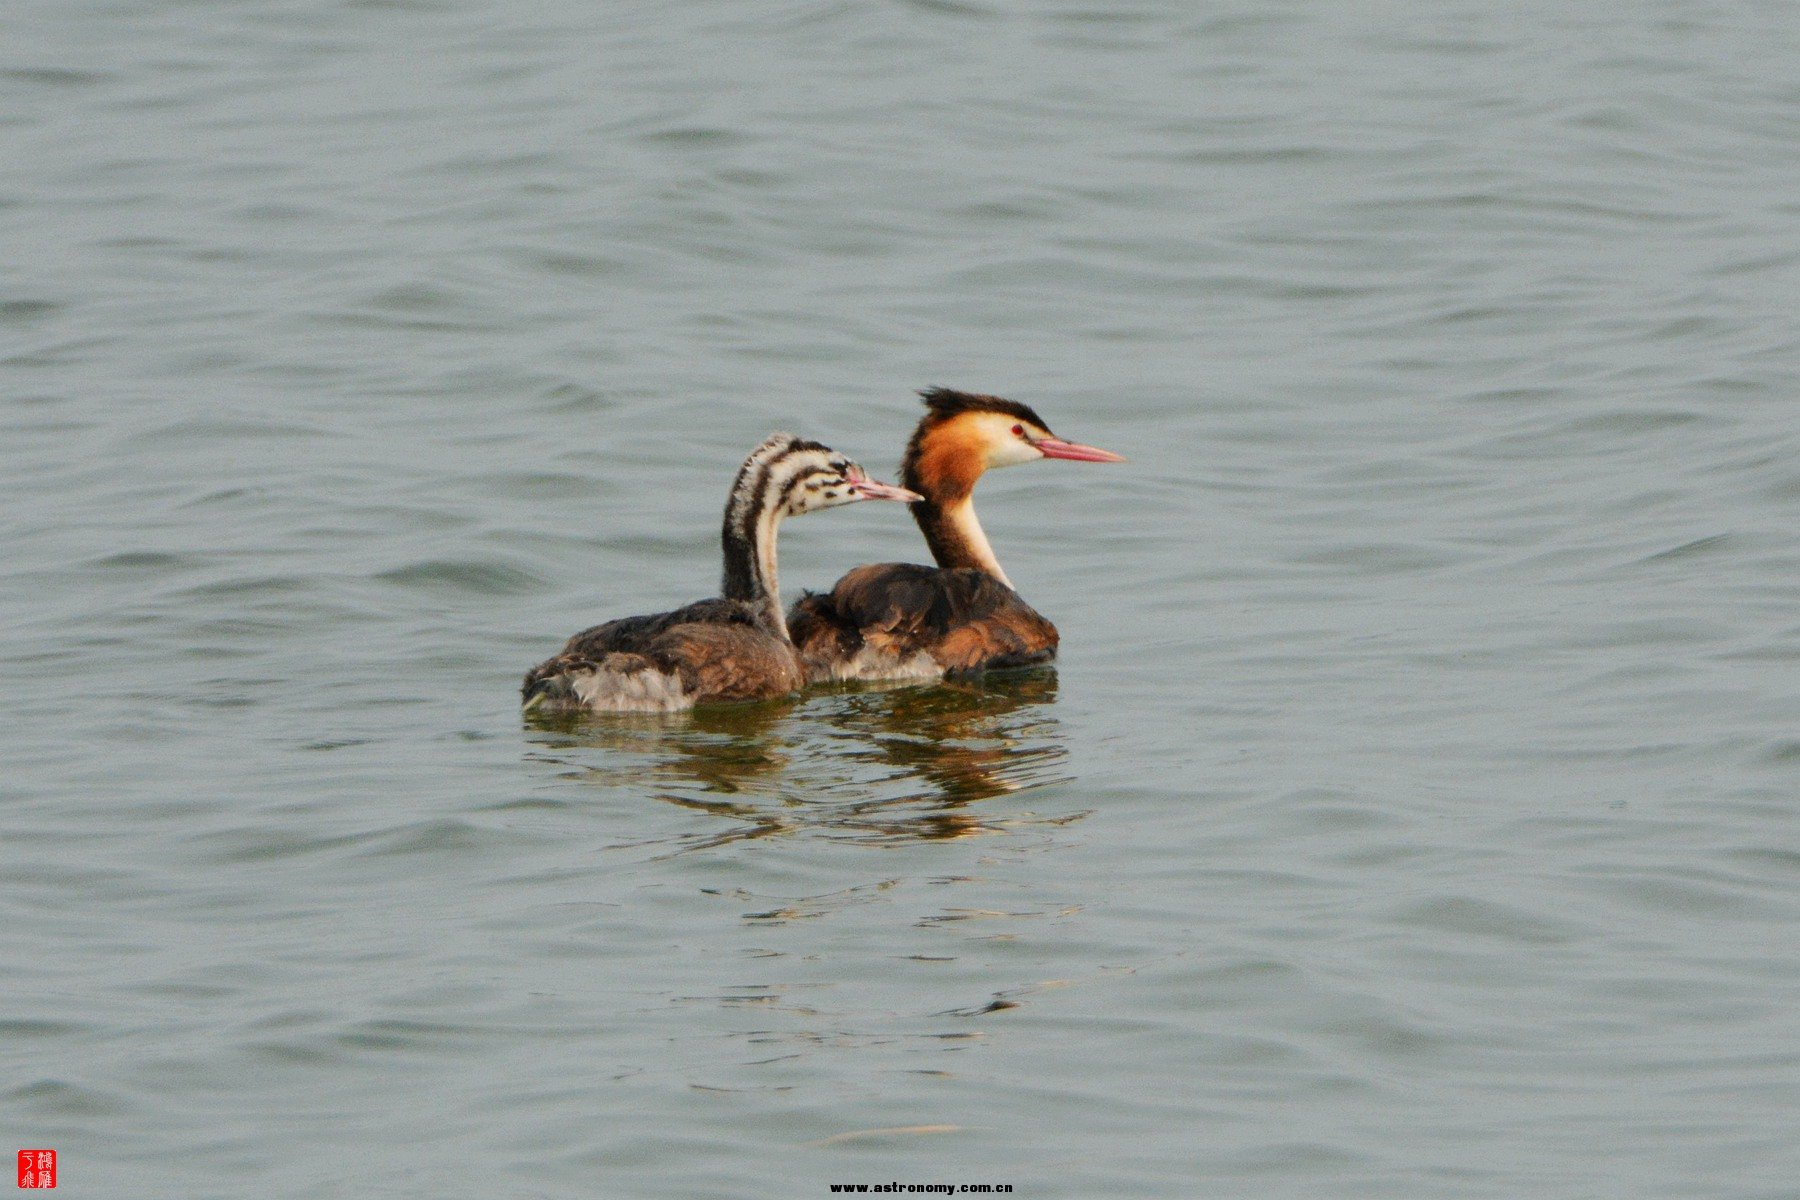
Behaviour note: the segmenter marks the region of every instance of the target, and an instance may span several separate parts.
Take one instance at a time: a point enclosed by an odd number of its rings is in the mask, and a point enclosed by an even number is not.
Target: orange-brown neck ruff
[[[901,484],[926,497],[910,507],[937,565],[947,569],[969,568],[980,570],[1010,586],[975,515],[972,500],[974,485],[986,469],[986,447],[974,422],[954,416],[946,418],[929,414],[915,431],[901,465]]]

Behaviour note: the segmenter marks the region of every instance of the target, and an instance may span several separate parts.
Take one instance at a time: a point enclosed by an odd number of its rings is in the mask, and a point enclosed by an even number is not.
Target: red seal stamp
[[[28,1149],[18,1151],[18,1187],[22,1189],[52,1189],[56,1187],[56,1152],[51,1149]]]

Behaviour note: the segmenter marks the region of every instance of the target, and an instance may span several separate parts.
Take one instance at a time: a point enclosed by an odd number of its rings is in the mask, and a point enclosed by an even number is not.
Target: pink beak
[[[1123,456],[1095,447],[1064,441],[1054,438],[1047,437],[1034,440],[1032,444],[1047,458],[1092,462],[1122,462],[1127,461]]]
[[[872,479],[862,479],[851,482],[850,488],[860,498],[870,500],[886,500],[908,502],[917,502],[925,499],[921,495],[905,488],[880,482]]]

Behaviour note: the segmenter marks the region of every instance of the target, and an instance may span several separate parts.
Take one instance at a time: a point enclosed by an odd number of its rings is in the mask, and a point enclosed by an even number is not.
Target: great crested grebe
[[[669,612],[614,620],[573,635],[561,653],[528,672],[523,683],[524,711],[676,711],[700,703],[772,698],[797,690],[805,681],[804,670],[788,632],[779,598],[776,549],[778,525],[786,517],[864,500],[918,501],[917,493],[869,479],[860,466],[822,444],[776,432],[746,458],[733,483],[722,524],[723,595]]]
[[[938,567],[894,563],[863,565],[846,574],[828,594],[805,594],[789,615],[790,630],[812,681],[921,678],[1047,662],[1055,656],[1059,639],[1055,627],[1017,595],[999,564],[973,510],[972,490],[984,470],[1050,458],[1095,462],[1125,461],[1119,454],[1057,439],[1031,407],[1001,398],[934,388],[920,393],[928,410],[910,439],[901,466],[901,485],[925,496],[912,510]]]

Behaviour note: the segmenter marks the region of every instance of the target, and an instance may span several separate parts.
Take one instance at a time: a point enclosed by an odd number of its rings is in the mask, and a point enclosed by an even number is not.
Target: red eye
[[[1016,436],[1023,437],[1025,434],[1025,428],[1020,424],[1015,424],[1012,428],[1012,433]]]

